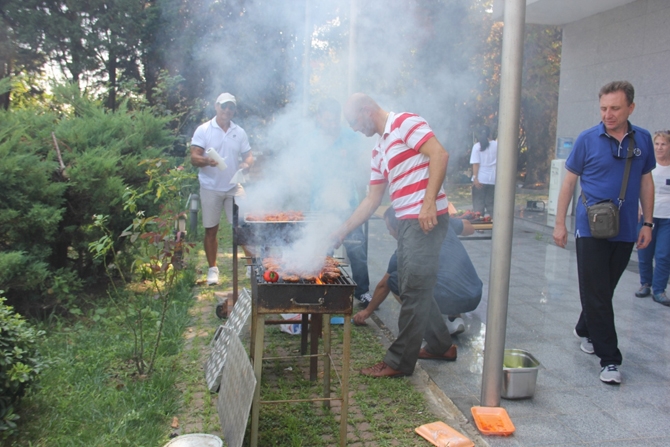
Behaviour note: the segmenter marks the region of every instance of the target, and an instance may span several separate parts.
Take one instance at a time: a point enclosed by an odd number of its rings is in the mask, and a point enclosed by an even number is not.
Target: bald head
[[[344,115],[350,126],[355,131],[360,132],[369,137],[375,134],[381,135],[383,132],[387,114],[371,97],[363,93],[355,93],[347,100],[344,110]]]

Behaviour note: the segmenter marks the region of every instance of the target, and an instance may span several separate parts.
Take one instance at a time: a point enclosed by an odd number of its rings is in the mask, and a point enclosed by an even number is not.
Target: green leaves
[[[5,304],[6,299],[0,295],[0,438],[8,438],[15,430],[18,417],[14,412],[14,408],[30,385],[37,380],[39,374],[47,364],[38,353],[36,348],[38,339],[44,336],[44,332],[37,330],[31,326],[9,306]]]
[[[173,145],[174,139],[167,127],[169,118],[160,116],[148,107],[142,110],[130,110],[124,106],[117,112],[109,112],[99,103],[73,85],[56,86],[49,107],[33,104],[20,109],[0,110],[0,195],[0,268],[0,288],[5,290],[11,303],[38,304],[41,309],[69,302],[68,296],[77,292],[84,280],[95,282],[103,272],[111,247],[119,248],[122,242],[117,235],[131,223],[136,210],[145,210],[148,215],[155,215],[162,204],[180,194],[162,183],[158,198],[153,188],[144,188],[151,180],[142,159],[162,160],[150,168],[157,175],[175,162],[158,157]],[[108,216],[104,225],[111,231],[107,234],[101,231],[101,225],[91,225],[91,216]],[[59,169],[52,131],[60,149],[65,167],[64,173]],[[128,191],[144,191],[136,194],[126,202]],[[133,209],[130,215],[123,212],[126,205]],[[77,273],[64,275],[65,271]]]
[[[153,370],[162,336],[165,317],[171,301],[173,286],[181,268],[181,254],[190,247],[174,234],[175,222],[183,213],[179,211],[183,190],[193,178],[192,174],[185,173],[182,168],[169,169],[169,163],[163,159],[148,159],[138,164],[145,169],[149,180],[143,188],[126,187],[123,194],[123,210],[133,215],[132,223],[119,233],[120,243],[115,244],[114,232],[108,225],[111,220],[110,216],[94,215],[92,227],[96,228],[102,235],[98,240],[90,243],[89,248],[96,258],[104,260],[107,272],[113,286],[109,293],[123,317],[106,321],[119,322],[127,328],[127,333],[133,340],[133,358],[138,375],[150,374]],[[152,216],[141,205],[148,207],[158,204],[158,213]],[[120,274],[122,285],[114,285],[115,273]],[[96,322],[102,318],[102,314],[97,314],[92,317]],[[144,200],[153,197],[153,201]]]

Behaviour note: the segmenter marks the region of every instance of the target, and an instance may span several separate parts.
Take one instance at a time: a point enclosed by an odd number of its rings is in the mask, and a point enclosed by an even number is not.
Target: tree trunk
[[[110,52],[108,63],[109,88],[108,95],[107,106],[110,110],[115,111],[117,106],[116,102],[117,80],[117,62],[116,57],[114,53]]]

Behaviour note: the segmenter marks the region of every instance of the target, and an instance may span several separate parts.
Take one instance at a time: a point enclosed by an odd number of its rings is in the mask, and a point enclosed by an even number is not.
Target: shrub
[[[81,288],[84,280],[92,284],[104,273],[88,249],[88,244],[101,237],[100,231],[91,231],[89,224],[93,215],[110,216],[107,226],[115,234],[121,233],[132,221],[132,215],[123,212],[123,196],[127,188],[142,189],[148,181],[142,161],[159,157],[170,151],[176,139],[168,127],[170,117],[159,116],[152,108],[131,110],[122,103],[116,112],[106,111],[102,104],[72,87],[61,86],[56,88],[48,106],[32,105],[24,109],[0,110],[0,203],[0,290],[4,290],[9,303],[23,314],[29,306],[38,309],[51,309],[58,304],[66,305]],[[148,196],[140,199],[139,206],[150,215],[158,214],[159,205]],[[56,145],[62,156],[63,168],[57,156]]]
[[[45,334],[31,326],[20,316],[15,313],[12,307],[5,304],[5,298],[0,295],[0,437],[5,438],[15,432],[18,416],[15,412],[15,407],[29,386],[35,382],[39,374],[46,365],[40,357],[36,347],[37,339]]]
[[[101,238],[88,244],[90,251],[103,265],[110,279],[109,297],[123,315],[117,320],[125,325],[133,339],[133,349],[132,358],[139,375],[152,374],[162,338],[167,312],[174,298],[174,286],[179,277],[179,271],[182,266],[183,255],[193,245],[184,242],[183,235],[175,229],[175,223],[186,214],[180,208],[186,185],[194,177],[181,167],[171,170],[164,159],[141,161],[150,180],[142,192],[129,188],[124,196],[124,209],[134,216],[132,223],[118,236],[108,226],[110,216],[96,215],[92,226],[104,234]],[[152,197],[155,204],[160,204],[158,215],[149,215],[140,205],[145,197]],[[125,240],[119,251],[115,246],[115,240],[119,236]]]

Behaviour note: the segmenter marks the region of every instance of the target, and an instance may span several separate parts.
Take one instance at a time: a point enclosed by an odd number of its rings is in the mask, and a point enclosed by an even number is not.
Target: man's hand
[[[342,234],[342,232],[338,230],[330,235],[329,238],[330,243],[332,248],[334,249],[338,249],[342,244],[346,236],[346,234]]]
[[[642,227],[638,235],[637,244],[637,248],[638,250],[646,248],[652,240],[652,229],[647,226],[642,226]]]
[[[483,187],[483,184],[479,182],[478,178],[475,178],[473,182],[473,186],[474,184],[475,188],[480,189]]]
[[[354,315],[353,320],[354,320],[354,324],[360,326],[366,325],[366,320],[370,317],[371,313],[371,312],[366,309],[363,309]]]
[[[437,219],[437,215],[436,204],[434,201],[424,201],[420,211],[418,219],[422,230],[427,234],[429,232],[433,230],[434,226],[438,223]]]
[[[553,233],[553,238],[556,245],[564,249],[567,244],[567,230],[565,224],[556,224]]]
[[[192,165],[196,167],[202,167],[211,166],[213,167],[218,165],[217,161],[205,155],[205,151],[201,148],[197,146],[191,146],[191,157],[190,157]]]

